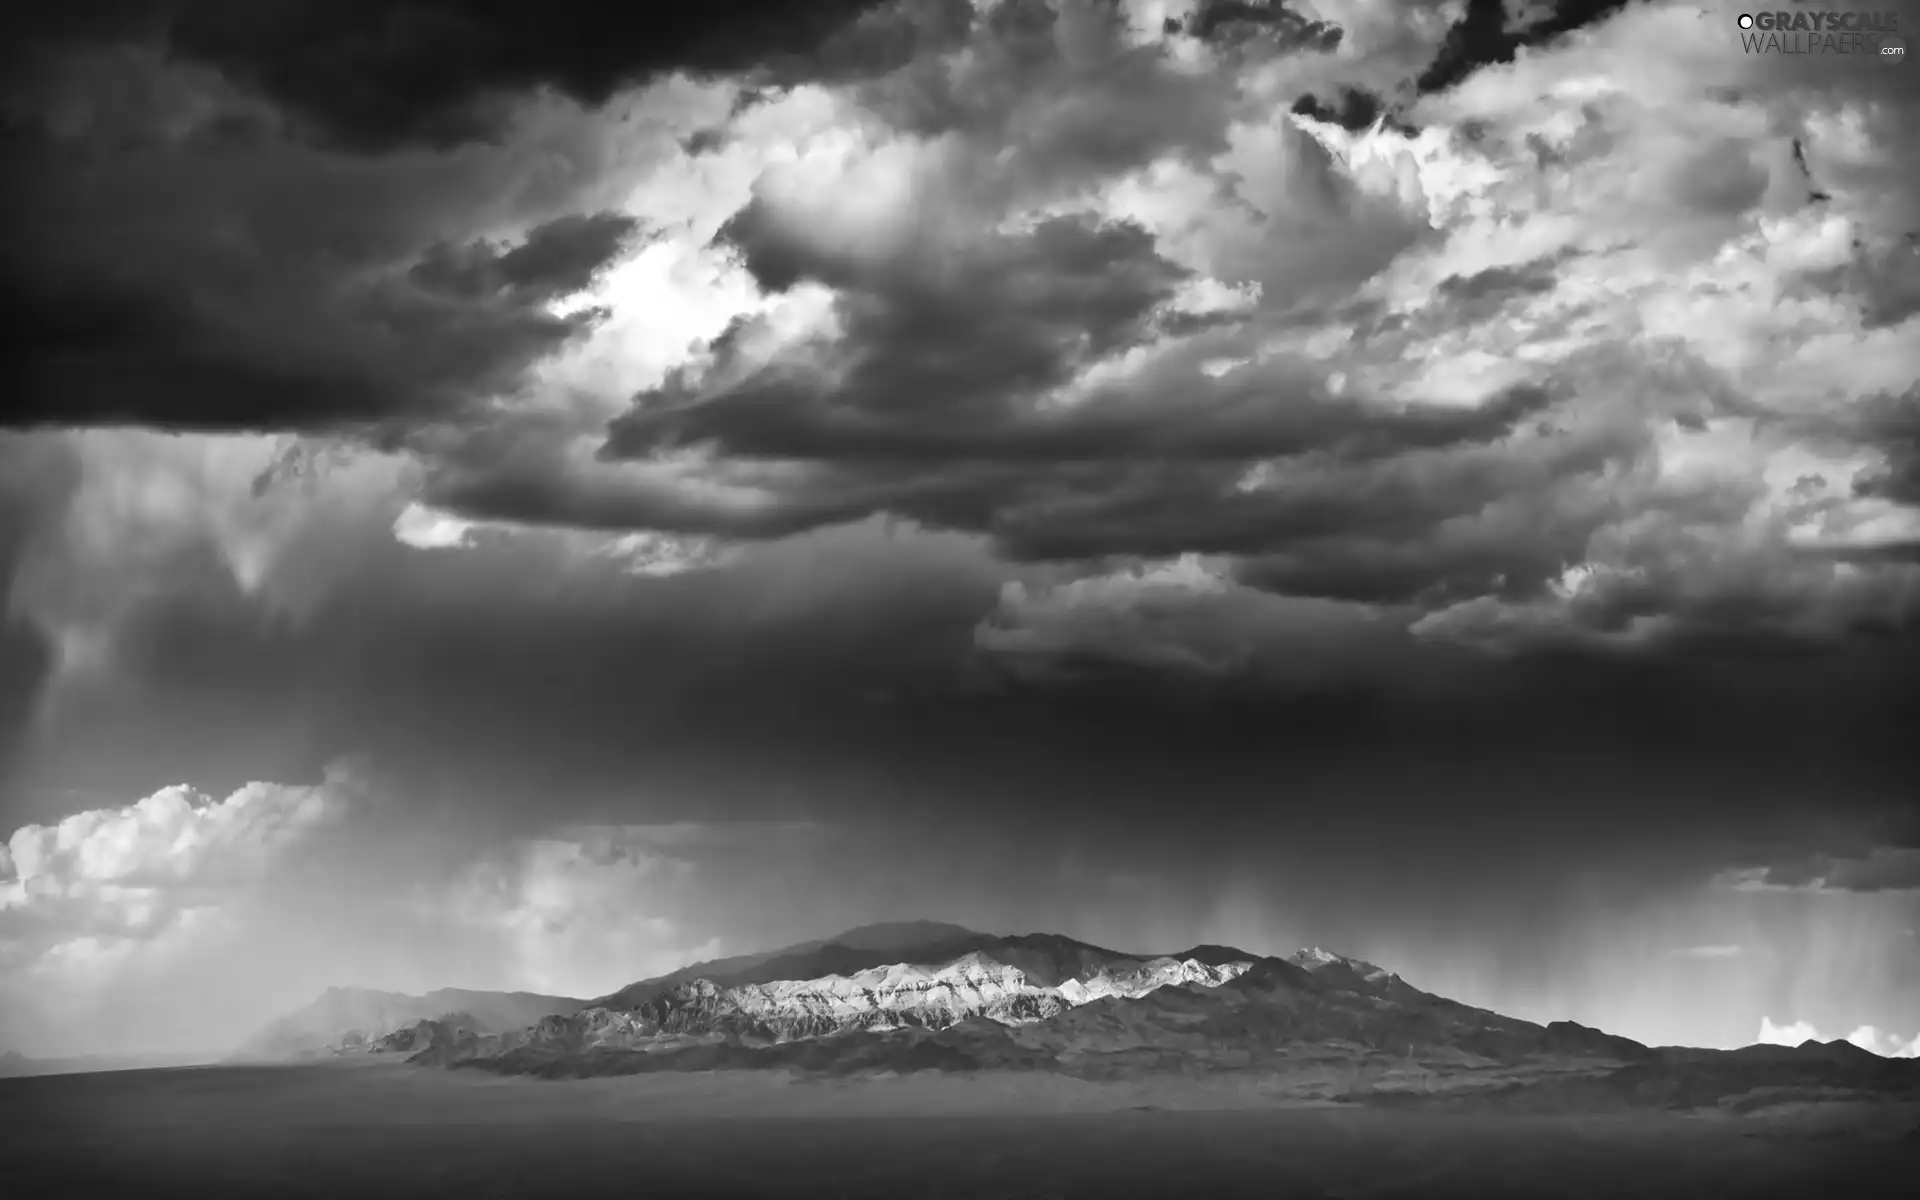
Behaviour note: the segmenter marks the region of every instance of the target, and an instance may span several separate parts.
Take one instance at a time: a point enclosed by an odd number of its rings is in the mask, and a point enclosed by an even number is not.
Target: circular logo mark
[[[1748,14],[1741,14],[1737,19],[1738,27],[1743,30],[1751,29],[1754,24],[1754,18]]]
[[[1882,63],[1897,64],[1905,61],[1907,51],[1904,41],[1898,34],[1886,34],[1881,37],[1878,57]]]

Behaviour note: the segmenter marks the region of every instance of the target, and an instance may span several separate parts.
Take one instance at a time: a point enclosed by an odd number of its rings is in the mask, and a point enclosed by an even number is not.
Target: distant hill
[[[277,1061],[365,1048],[368,1044],[406,1026],[457,1014],[465,1026],[480,1032],[502,1032],[527,1026],[551,1015],[571,1015],[587,1005],[585,1000],[523,992],[493,992],[443,988],[418,996],[360,988],[332,987],[310,1004],[273,1021],[242,1042],[233,1055],[235,1059]]]

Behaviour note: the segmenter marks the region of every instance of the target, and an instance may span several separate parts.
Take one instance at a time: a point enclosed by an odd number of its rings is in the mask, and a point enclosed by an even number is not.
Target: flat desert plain
[[[1244,1196],[1313,1198],[1451,1196],[1860,1197],[1909,1195],[1920,1172],[1920,1105],[1808,1106],[1736,1117],[1656,1114],[1519,1116],[1303,1103],[1269,1094],[1254,1080],[1097,1083],[1033,1074],[921,1075],[863,1080],[811,1080],[775,1073],[724,1072],[549,1081],[363,1061],[288,1066],[155,1069],[0,1081],[0,1196],[307,1195],[893,1197]]]

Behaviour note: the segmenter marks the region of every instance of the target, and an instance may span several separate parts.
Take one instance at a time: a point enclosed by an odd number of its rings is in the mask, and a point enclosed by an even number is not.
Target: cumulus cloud
[[[364,793],[364,773],[357,764],[342,761],[317,785],[254,782],[216,800],[183,785],[168,787],[123,807],[82,810],[49,825],[27,825],[14,830],[0,855],[0,956],[9,964],[7,991],[15,1002],[37,1011],[85,1006],[128,971],[156,969],[184,953],[216,941],[241,916],[246,898],[323,825],[335,820]]]
[[[1844,1040],[1870,1052],[1889,1058],[1920,1058],[1920,1034],[1903,1042],[1896,1034],[1882,1031],[1870,1025],[1863,1025],[1854,1029]],[[1797,1021],[1777,1025],[1764,1015],[1755,1042],[1759,1044],[1796,1046],[1808,1040],[1823,1042],[1838,1040],[1822,1033],[1809,1023]]]
[[[832,290],[838,320],[786,344],[729,332],[616,423],[610,449],[639,458],[694,444],[720,453],[717,470],[756,471],[752,505],[721,511],[682,489],[631,494],[634,520],[767,535],[782,523],[831,521],[875,509],[983,532],[1017,558],[1235,554],[1234,577],[1281,594],[1414,608],[1403,619],[1417,638],[1501,650],[1849,638],[1905,626],[1920,584],[1902,558],[1877,549],[1912,537],[1919,516],[1899,503],[1901,390],[1911,384],[1912,358],[1895,350],[1882,301],[1854,310],[1808,288],[1854,259],[1847,240],[1872,218],[1864,190],[1835,192],[1816,210],[1766,109],[1721,95],[1679,132],[1616,72],[1583,89],[1555,87],[1556,70],[1628,51],[1654,56],[1650,82],[1676,103],[1705,35],[1691,28],[1663,55],[1655,40],[1676,32],[1673,13],[1627,11],[1582,36],[1519,59],[1513,52],[1620,6],[1497,29],[1460,61],[1515,63],[1504,71],[1430,81],[1432,115],[1461,129],[1280,132],[1247,142],[1227,105],[1208,149],[1117,172],[1095,209],[1116,268],[1122,239],[1180,272],[1132,302],[1127,319],[1150,322],[1101,355],[1103,321],[1078,315],[1091,339],[1025,348],[983,342],[949,359],[915,347],[916,330],[938,328],[943,349],[961,346],[1019,298],[966,309],[967,275],[948,271],[952,317],[910,316],[900,303],[932,304],[924,257],[994,255],[992,239],[1054,237],[1072,225],[1020,224],[955,242],[973,204],[1008,212],[1013,183],[1035,197],[1041,176],[1011,174],[1001,191],[944,189],[938,206],[916,199],[959,150],[903,147],[894,205],[910,205],[922,239],[889,252],[827,240],[779,212],[805,202],[804,177],[781,174],[729,226],[747,269],[776,289],[804,280]],[[1353,189],[1414,220],[1405,239],[1364,227],[1340,232],[1356,252],[1387,246],[1385,257],[1334,269],[1301,259],[1247,275],[1250,251],[1217,240],[1243,200],[1267,220],[1299,220],[1322,200],[1316,188]],[[1256,308],[1180,323],[1169,287],[1183,277],[1255,284]],[[1350,298],[1315,317],[1287,310],[1289,288],[1337,286]],[[1020,260],[1062,282],[1070,278],[1032,241]],[[1256,238],[1273,247],[1331,244],[1325,236]],[[1072,313],[1066,294],[1036,290],[1048,313]],[[1815,379],[1842,407],[1796,399]],[[1028,319],[1022,334],[1047,339],[1045,320]]]
[[[183,785],[165,788],[120,810],[90,810],[65,818],[54,826],[27,825],[15,831],[8,842],[14,878],[5,897],[5,906],[29,908],[38,902],[86,895],[95,887],[143,889],[204,884],[214,887],[258,872],[310,827],[330,814],[325,790],[254,783],[217,802]]]

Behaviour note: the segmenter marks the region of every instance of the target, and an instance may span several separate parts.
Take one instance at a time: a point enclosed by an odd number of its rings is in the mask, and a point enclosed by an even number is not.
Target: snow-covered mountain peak
[[[1316,972],[1331,967],[1343,967],[1367,981],[1377,982],[1396,977],[1392,973],[1374,964],[1335,953],[1318,946],[1312,946],[1303,948],[1287,958],[1288,962],[1311,972]]]
[[[975,950],[963,955],[937,968],[934,973],[938,977],[1004,981],[1014,985],[1025,983],[1024,973],[1014,967],[997,961],[982,951]]]
[[[889,995],[906,991],[925,991],[931,988],[994,988],[1012,991],[1028,986],[1023,972],[977,951],[932,966],[903,962],[875,967],[845,975],[827,975],[810,979],[782,980],[721,990],[740,992],[756,988],[769,995],[795,995],[799,994],[844,995],[874,993]],[[700,982],[710,988],[716,987],[705,980]]]

